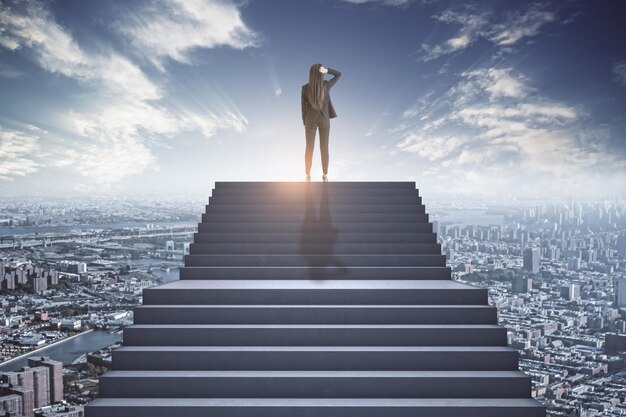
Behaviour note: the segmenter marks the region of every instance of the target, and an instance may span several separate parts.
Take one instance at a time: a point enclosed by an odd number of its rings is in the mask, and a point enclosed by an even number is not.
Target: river
[[[437,221],[441,223],[457,224],[462,225],[476,225],[480,226],[501,225],[505,224],[506,222],[503,215],[489,213],[488,211],[481,209],[457,209],[459,210],[449,209],[451,210],[435,211],[430,216],[432,221]]]
[[[27,358],[31,356],[48,356],[52,359],[63,362],[64,365],[70,364],[74,360],[87,352],[91,352],[108,346],[118,341],[122,340],[122,334],[112,333],[100,330],[95,330],[90,332],[84,333],[68,340],[63,341],[54,345],[43,348],[19,359],[6,362],[0,364],[0,372],[15,371],[19,370],[23,366],[27,366]]]
[[[87,231],[93,229],[112,229],[135,228],[145,228],[147,224],[152,224],[156,228],[180,226],[181,227],[193,227],[197,226],[197,222],[185,221],[164,221],[154,222],[147,221],[143,222],[122,222],[95,224],[67,225],[51,226],[0,226],[0,236],[15,236],[29,234],[64,233],[68,233],[74,230]]]

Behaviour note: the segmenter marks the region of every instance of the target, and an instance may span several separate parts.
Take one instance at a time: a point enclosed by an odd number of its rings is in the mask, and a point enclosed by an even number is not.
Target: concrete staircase
[[[100,397],[86,406],[86,417],[159,417],[163,416],[214,417],[387,417],[545,417],[545,407],[530,397],[531,379],[518,370],[518,352],[507,347],[506,330],[497,324],[497,309],[488,305],[486,290],[452,281],[414,182],[301,183],[217,182],[178,281],[143,290],[143,304],[135,309],[134,324],[124,329],[124,346],[113,352],[113,369],[100,377]]]

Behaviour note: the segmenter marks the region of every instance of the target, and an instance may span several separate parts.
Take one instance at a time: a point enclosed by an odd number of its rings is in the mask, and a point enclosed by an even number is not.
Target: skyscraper
[[[569,301],[576,300],[580,298],[580,286],[577,284],[569,284],[561,287],[561,297]]]
[[[32,367],[46,367],[49,371],[50,402],[57,402],[63,400],[63,378],[62,374],[63,366],[62,362],[50,359],[48,356],[37,356],[28,358],[28,365]]]
[[[18,385],[33,391],[34,407],[37,408],[45,406],[50,404],[49,369],[46,367],[34,367],[24,366],[21,371],[11,372],[5,372],[2,376],[3,382],[8,382],[14,386]]]
[[[32,278],[33,292],[37,294],[41,293],[47,289],[47,278],[43,276],[39,276],[41,277],[36,277]]]
[[[34,393],[31,389],[18,385],[13,384],[9,382],[0,383],[0,397],[2,400],[2,404],[0,405],[0,409],[7,415],[14,415],[28,417],[34,417],[34,402],[33,397]],[[7,414],[5,412],[14,412],[14,414]]]
[[[541,258],[540,248],[536,247],[528,248],[524,251],[523,262],[523,268],[528,271],[532,273],[538,273],[540,269],[540,256]]]
[[[622,231],[619,235],[617,241],[617,249],[622,255],[626,255],[626,232]]]
[[[615,299],[614,298],[615,307],[621,308],[626,306],[626,278],[620,278],[615,281],[614,285],[614,289]]]
[[[614,354],[626,351],[626,335],[617,334],[613,333],[605,333],[605,350],[607,354]]]
[[[529,292],[532,288],[532,279],[527,277],[523,277],[517,276],[519,277],[516,277],[513,283],[513,287],[512,292],[517,294],[521,294]]]
[[[581,262],[580,258],[576,257],[571,257],[568,261],[568,270],[576,271],[580,270],[581,266]]]

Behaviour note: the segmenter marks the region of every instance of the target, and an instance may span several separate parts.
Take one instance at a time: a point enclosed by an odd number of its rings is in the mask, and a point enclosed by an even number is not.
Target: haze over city
[[[471,2],[424,0],[217,1],[1,1],[0,8],[0,188],[3,197],[19,195],[64,196],[188,193],[206,198],[214,181],[247,180],[303,181],[304,131],[300,117],[300,87],[308,81],[308,67],[315,62],[341,71],[343,76],[331,93],[338,117],[332,120],[329,180],[415,180],[424,196],[600,197],[613,196],[625,188],[626,30],[623,25],[624,5],[619,1]],[[313,180],[320,180],[319,147],[315,146]]]

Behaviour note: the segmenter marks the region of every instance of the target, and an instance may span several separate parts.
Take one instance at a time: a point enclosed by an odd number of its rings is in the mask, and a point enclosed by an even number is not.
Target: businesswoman
[[[340,78],[342,72],[329,68],[325,68],[321,63],[311,65],[309,72],[309,82],[303,85],[301,95],[302,118],[305,129],[306,142],[305,155],[305,161],[306,181],[310,181],[310,174],[315,140],[316,130],[319,128],[320,146],[323,174],[322,181],[327,182],[329,155],[329,144],[330,119],[337,116],[331,101],[329,93],[330,89]],[[324,80],[323,75],[327,73],[332,74],[333,78],[329,80]]]

